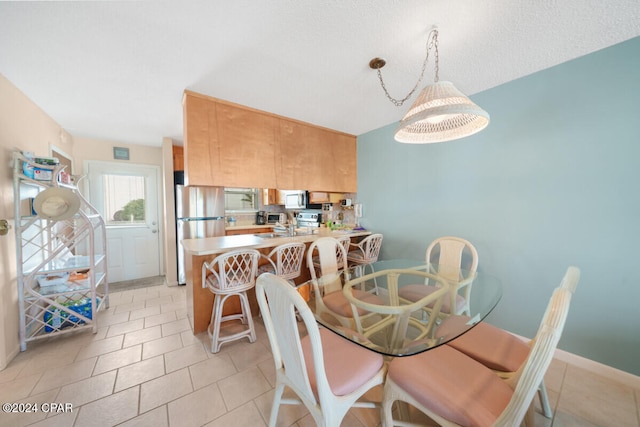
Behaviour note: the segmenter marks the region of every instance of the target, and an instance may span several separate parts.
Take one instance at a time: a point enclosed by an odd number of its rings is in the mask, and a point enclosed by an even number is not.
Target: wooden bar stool
[[[365,265],[377,262],[383,238],[383,234],[377,234],[372,234],[363,239],[360,243],[356,244],[351,243],[349,252],[347,254],[347,259],[349,266]]]
[[[267,255],[262,255],[262,257],[268,260],[268,263],[261,265],[258,269],[258,275],[269,272],[276,275],[288,281],[290,284],[295,285],[293,280],[301,275],[302,264],[304,257],[304,253],[306,246],[304,243],[298,243],[294,242],[280,245],[276,247]]]
[[[349,267],[356,267],[356,274],[359,276],[366,274],[366,267],[369,266],[371,273],[375,273],[370,265],[378,260],[379,255],[383,238],[383,234],[376,233],[368,236],[357,244],[351,243],[349,245],[349,249],[347,253],[347,260]],[[375,286],[374,291],[377,295],[378,290],[376,278],[374,278]]]
[[[243,250],[231,251],[220,255],[210,262],[202,264],[202,279],[203,287],[207,287],[214,295],[214,301],[210,323],[208,327],[208,333],[211,340],[211,353],[218,353],[223,343],[247,337],[252,344],[256,339],[254,324],[247,295],[247,291],[255,286],[260,253],[252,248]],[[239,332],[224,336],[219,335],[222,322],[238,320],[249,327]],[[240,298],[241,313],[223,316],[224,304],[230,296],[236,296]]]

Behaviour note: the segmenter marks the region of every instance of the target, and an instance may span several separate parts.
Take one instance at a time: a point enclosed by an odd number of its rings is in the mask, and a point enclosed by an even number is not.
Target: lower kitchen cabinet
[[[262,228],[250,228],[232,229],[228,229],[224,232],[226,236],[246,234],[250,234],[269,233],[273,231],[273,227],[264,227]]]

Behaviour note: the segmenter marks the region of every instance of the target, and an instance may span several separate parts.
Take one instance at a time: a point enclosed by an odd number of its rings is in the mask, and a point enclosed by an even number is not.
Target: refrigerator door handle
[[[223,220],[226,218],[223,216],[213,216],[211,217],[192,217],[178,218],[177,221],[198,221],[217,220]]]

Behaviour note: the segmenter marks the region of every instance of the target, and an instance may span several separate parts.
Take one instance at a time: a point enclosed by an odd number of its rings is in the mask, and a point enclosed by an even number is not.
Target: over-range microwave
[[[293,190],[291,191],[284,191],[285,209],[322,209],[322,204],[315,204],[309,203],[309,192],[300,190]]]

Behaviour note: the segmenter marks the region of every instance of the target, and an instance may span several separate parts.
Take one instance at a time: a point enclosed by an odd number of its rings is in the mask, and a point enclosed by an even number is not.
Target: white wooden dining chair
[[[383,383],[385,374],[384,360],[381,355],[361,347],[324,328],[320,329],[312,312],[300,294],[284,280],[267,272],[258,278],[256,288],[256,295],[269,340],[276,368],[276,384],[269,422],[269,426],[276,427],[280,404],[304,404],[313,417],[317,426],[334,427],[339,426],[343,418],[351,407],[377,408],[376,403],[358,400],[371,388]],[[286,399],[282,396],[286,386],[294,391],[299,399]],[[296,319],[296,312],[300,316],[306,329],[306,336],[299,330],[300,324]]]
[[[432,272],[437,270],[438,275],[446,279],[450,286],[450,297],[443,305],[441,312],[449,314],[463,314],[470,315],[469,301],[474,277],[460,277],[461,269],[469,273],[475,273],[478,265],[478,254],[476,249],[467,239],[451,236],[445,236],[436,239],[428,246],[425,256],[427,264],[433,266]],[[434,291],[437,286],[427,283],[423,286],[417,285],[403,287],[400,294],[402,298],[411,301],[415,301]]]
[[[312,242],[307,251],[307,262],[314,289],[316,315],[323,317],[332,317],[345,327],[353,329],[355,325],[350,304],[343,294],[341,272],[347,269],[346,252],[343,245],[333,237],[321,237]],[[368,300],[382,304],[382,300],[376,295],[359,290],[355,291],[362,300]],[[320,267],[317,273],[313,263],[313,259],[316,253]]]
[[[343,235],[345,236],[335,237],[335,239],[343,246],[345,254],[348,254],[349,249],[351,241],[350,235]],[[320,265],[320,260],[318,254],[312,254],[312,263],[316,270],[316,273],[319,277]],[[336,258],[338,259],[342,256],[338,249],[336,252]]]
[[[402,353],[406,343],[426,339],[433,338],[432,333],[441,306],[449,292],[448,285],[444,280],[426,272],[410,269],[388,269],[349,280],[344,286],[343,293],[352,306],[352,312],[357,333],[366,338],[372,348],[378,347],[385,352],[393,351]],[[398,289],[406,282],[422,282],[428,278],[439,282],[440,286],[437,290],[414,302],[403,302],[398,296]],[[386,300],[383,305],[373,303],[369,300],[362,300],[354,292],[364,284],[373,282],[384,283],[384,295],[380,295]],[[433,314],[426,323],[414,317],[427,305],[431,305],[433,309]]]
[[[511,427],[520,425],[523,420],[528,427],[533,427],[533,408],[532,401],[550,363],[562,333],[568,312],[572,295],[569,290],[559,287],[554,291],[527,359],[511,378],[504,380],[487,367],[447,344],[414,356],[394,359],[389,365],[383,396],[383,417],[387,426],[403,425],[392,420],[392,406],[395,401],[403,401],[412,405],[442,426],[492,426]]]
[[[525,342],[511,333],[485,322],[480,322],[474,328],[447,344],[493,370],[502,378],[511,378],[523,364],[528,356],[535,339]],[[567,269],[560,286],[574,293],[581,273],[578,268],[572,266]],[[544,381],[541,381],[538,394],[543,414],[548,418],[553,417]],[[443,332],[447,330],[447,323],[456,320],[448,317],[441,326]]]

